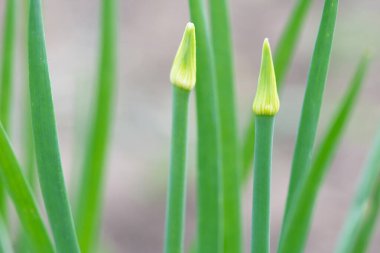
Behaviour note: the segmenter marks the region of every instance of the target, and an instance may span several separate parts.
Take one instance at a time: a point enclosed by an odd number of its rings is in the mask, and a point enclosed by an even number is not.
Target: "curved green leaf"
[[[325,3],[319,30],[312,58],[310,67],[301,115],[293,158],[287,199],[283,224],[287,223],[289,210],[294,204],[295,193],[304,179],[310,169],[312,155],[323,97],[324,90],[329,66],[331,49],[332,45],[338,7],[338,0],[326,0]],[[283,251],[281,242],[279,252],[290,252],[288,251]],[[292,252],[298,252],[299,248],[292,248]]]
[[[3,179],[3,183],[9,194],[14,204],[25,233],[28,237],[30,244],[35,252],[50,253],[55,252],[42,219],[35,200],[28,184],[19,165],[4,129],[0,123],[0,174]]]
[[[72,216],[67,196],[59,151],[54,111],[50,83],[46,53],[40,0],[30,0],[29,25],[29,81],[32,121],[39,178],[43,197],[58,252],[63,253],[71,252],[72,253],[79,252],[79,249]]]
[[[313,211],[317,197],[325,176],[329,169],[333,158],[336,152],[343,134],[354,108],[361,89],[364,78],[368,68],[368,57],[364,56],[358,66],[354,76],[345,94],[339,104],[338,110],[333,116],[329,127],[321,142],[309,171],[306,174],[304,181],[299,185],[293,205],[289,211],[288,223],[284,225],[280,240],[281,247],[287,248],[296,247],[302,247],[306,243],[309,232],[312,219]]]
[[[379,131],[375,140],[370,154],[364,170],[362,176],[358,189],[342,231],[340,237],[339,242],[335,251],[337,253],[362,253],[366,252],[374,230],[379,213],[380,207],[380,131]]]
[[[103,0],[101,8],[102,12],[101,31],[101,42],[98,83],[96,89],[96,98],[94,106],[87,144],[85,151],[81,177],[79,183],[79,188],[76,205],[76,222],[79,241],[82,253],[93,252],[93,247],[96,247],[100,227],[103,187],[104,183],[108,145],[110,141],[110,132],[112,124],[112,117],[114,109],[116,83],[117,57],[117,4],[118,0]]]

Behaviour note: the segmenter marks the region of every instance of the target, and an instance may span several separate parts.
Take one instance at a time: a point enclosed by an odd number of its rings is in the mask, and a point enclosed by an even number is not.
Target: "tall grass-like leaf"
[[[4,184],[14,204],[19,217],[33,250],[36,252],[47,253],[54,253],[55,251],[48,235],[47,231],[43,222],[35,200],[28,184],[19,165],[4,129],[0,123],[0,173]]]
[[[318,35],[316,41],[310,67],[304,99],[293,158],[287,199],[284,219],[283,224],[287,223],[289,209],[294,205],[294,197],[296,190],[300,185],[310,168],[311,161],[315,139],[326,80],[329,66],[331,49],[332,45],[338,7],[338,0],[326,0],[319,29]],[[294,253],[298,249],[292,249]]]
[[[274,54],[274,63],[276,74],[276,80],[279,91],[280,92],[282,88],[286,74],[291,64],[291,61],[294,55],[296,46],[298,42],[302,28],[313,0],[298,0],[294,7],[280,38]],[[243,139],[242,152],[242,177],[243,183],[247,179],[252,167],[252,163],[254,151],[255,133],[255,124],[254,115],[253,113]]]
[[[205,12],[206,8],[205,4],[203,0],[189,0],[190,12],[190,17],[196,28],[197,64],[196,106],[197,112],[197,126],[198,130],[197,137],[197,161],[198,165],[197,178],[197,252],[202,253],[207,253],[220,252],[221,232],[220,222],[221,217],[221,186],[220,157],[220,146],[219,148],[220,135],[217,100],[215,69],[212,48],[210,42],[210,34]]]
[[[356,194],[345,223],[335,252],[338,253],[362,253],[366,252],[372,237],[378,216],[379,216],[380,202],[380,132],[379,130],[375,140],[363,172]]]
[[[40,0],[30,0],[29,25],[29,81],[31,104],[32,119],[38,171],[42,193],[48,216],[56,244],[57,252],[64,253],[70,252],[74,253],[79,251],[73,220],[67,196],[59,150],[54,112],[47,61]]]
[[[221,161],[223,205],[223,226],[224,230],[223,235],[224,252],[228,252],[237,253],[242,251],[242,230],[240,180],[240,158],[238,154],[237,126],[235,97],[232,40],[227,0],[209,0],[209,6],[211,22],[212,44],[215,60],[218,100],[218,110],[220,122],[220,133]]]
[[[3,125],[5,130],[9,132],[11,104],[12,90],[13,69],[14,55],[15,40],[16,2],[15,0],[7,0],[5,4],[5,10],[3,32],[3,45],[1,55],[2,55],[0,69],[0,121]],[[6,221],[7,217],[6,197],[4,191],[0,177],[0,213]]]
[[[92,252],[97,244],[97,238],[99,230],[101,215],[102,197],[105,173],[105,167],[112,120],[112,116],[114,109],[114,96],[116,85],[117,51],[117,0],[102,0],[101,8],[102,12],[101,31],[101,41],[98,83],[96,89],[96,98],[92,117],[90,133],[88,138],[79,186],[79,189],[76,206],[76,222],[80,246],[83,253]]]
[[[276,80],[272,57],[268,40],[265,39],[263,46],[261,66],[257,90],[253,105],[253,110],[256,115],[256,121],[255,144],[256,146],[254,158],[254,173],[253,196],[252,219],[252,230],[251,253],[270,253],[270,198],[272,159],[272,153],[274,126],[275,115],[277,114],[280,104],[277,92]]]
[[[300,185],[295,196],[295,200],[289,210],[288,223],[284,223],[280,239],[279,252],[288,252],[287,250],[297,248],[303,248],[307,241],[313,214],[313,210],[318,197],[318,193],[323,182],[324,178],[330,167],[331,162],[335,154],[338,147],[346,126],[354,108],[361,89],[364,78],[368,68],[368,57],[364,56],[360,62],[349,86],[345,94],[339,104],[338,110],[333,116],[329,127],[321,142],[309,171],[308,171],[304,180]]]

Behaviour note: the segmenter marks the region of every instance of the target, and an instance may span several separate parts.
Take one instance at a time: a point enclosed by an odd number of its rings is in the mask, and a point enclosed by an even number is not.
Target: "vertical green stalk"
[[[29,240],[30,245],[35,252],[48,253],[54,253],[55,251],[48,235],[47,231],[43,222],[35,200],[28,184],[23,174],[10,143],[5,131],[0,123],[0,174],[3,180],[3,182],[13,202],[24,230]]]
[[[53,104],[51,93],[50,81],[46,53],[40,0],[30,0],[29,27],[29,81],[33,127],[39,178],[42,192],[50,224],[56,243],[57,251],[61,253],[74,253],[79,251],[73,220],[67,196],[60,158]]]
[[[253,105],[253,110],[256,115],[256,122],[255,143],[256,147],[254,157],[254,173],[253,196],[252,219],[252,230],[251,253],[270,253],[270,196],[272,157],[273,136],[274,128],[274,119],[279,109],[279,100],[277,92],[276,80],[270,48],[268,40],[266,38],[263,47],[261,66],[257,91]]]
[[[317,38],[311,62],[300,120],[295,148],[292,164],[291,174],[284,219],[283,223],[287,223],[289,209],[294,205],[294,198],[296,190],[304,179],[310,169],[312,155],[316,134],[323,97],[324,90],[329,66],[331,49],[332,45],[338,7],[338,0],[326,0],[325,3],[321,21]]]
[[[377,218],[379,214],[380,204],[380,132],[379,130],[376,138],[375,138],[373,146],[361,178],[361,180],[357,190],[356,195],[351,207],[342,231],[340,237],[335,253],[364,253],[367,249],[376,224]]]
[[[237,127],[234,81],[233,59],[232,46],[232,40],[229,16],[227,0],[209,0],[212,37],[212,43],[215,60],[218,101],[218,110],[220,122],[220,129],[221,163],[221,167],[223,182],[222,186],[223,202],[223,226],[224,230],[223,235],[224,253],[235,253],[242,252],[242,233],[240,179],[241,175],[240,163],[238,154]],[[214,252],[218,252],[216,248]]]
[[[197,248],[197,252],[204,253],[219,252],[221,245],[221,224],[222,212],[221,185],[222,179],[220,169],[220,134],[218,112],[218,104],[215,79],[215,69],[208,25],[205,12],[206,8],[205,4],[203,0],[189,0],[190,14],[192,22],[196,25],[197,49],[197,75],[196,98],[198,138],[197,149],[198,170],[197,177]]]
[[[188,105],[190,92],[175,86],[173,88],[173,111],[171,155],[170,172],[166,214],[165,244],[164,249],[164,253],[177,253],[184,252],[183,246],[185,211],[186,195],[186,171],[187,149]]]
[[[4,24],[3,29],[3,39],[2,56],[0,68],[0,121],[3,125],[6,131],[9,132],[11,106],[12,90],[13,69],[14,55],[15,40],[16,14],[16,0],[7,0],[5,4]],[[0,177],[0,214],[4,219],[6,224],[7,216],[6,197]]]
[[[100,227],[102,199],[104,184],[107,153],[108,146],[110,139],[110,133],[112,120],[112,116],[114,109],[114,98],[116,86],[117,54],[117,0],[102,0],[101,44],[100,53],[100,60],[96,99],[93,112],[89,137],[86,148],[82,170],[82,174],[79,184],[79,189],[76,206],[76,222],[80,246],[83,253],[93,252],[94,248],[97,243],[97,239]]]
[[[307,172],[304,180],[297,190],[295,197],[294,204],[289,211],[288,223],[283,225],[279,246],[278,252],[303,252],[308,236],[313,214],[314,207],[318,196],[319,190],[330,167],[331,162],[338,147],[346,126],[351,115],[355,104],[360,93],[364,77],[368,68],[368,56],[364,56],[361,61],[353,78],[350,85],[340,103],[337,111],[333,116],[327,132],[321,142],[309,171]]]
[[[170,78],[173,85],[173,99],[171,149],[168,195],[167,201],[165,235],[164,253],[179,253],[184,252],[183,247],[185,213],[186,199],[186,175],[188,131],[188,112],[189,96],[191,91],[195,85],[196,79],[196,50],[195,29],[194,24],[188,23],[171,69]]]
[[[274,55],[274,64],[276,72],[276,79],[278,90],[281,91],[286,75],[291,64],[291,61],[295,53],[295,49],[299,39],[302,28],[313,0],[298,0],[292,11],[292,12],[282,33],[276,48]],[[243,156],[242,159],[242,178],[243,182],[247,179],[252,166],[254,150],[255,134],[255,124],[254,115],[253,113],[243,140],[242,151]]]
[[[256,129],[255,136],[256,134],[255,144],[257,148],[255,149],[254,170],[253,206],[252,213],[252,229],[251,252],[254,253],[270,253],[270,201],[271,171],[272,149],[273,138],[274,118],[273,116],[256,116]]]

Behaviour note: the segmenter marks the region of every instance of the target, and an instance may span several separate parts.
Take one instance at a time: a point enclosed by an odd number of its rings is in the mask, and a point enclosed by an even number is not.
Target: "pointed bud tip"
[[[279,110],[280,104],[277,89],[275,73],[269,42],[266,37],[263,44],[261,65],[259,77],[258,82],[257,90],[253,105],[253,110],[257,115],[270,116],[274,116]]]
[[[185,29],[186,29],[186,31],[196,32],[195,31],[195,27],[193,23],[192,22],[188,22]]]
[[[185,31],[181,42],[174,60],[170,74],[170,80],[172,84],[180,88],[191,91],[195,85],[196,79],[196,48],[195,31],[195,27],[192,22],[187,23]]]

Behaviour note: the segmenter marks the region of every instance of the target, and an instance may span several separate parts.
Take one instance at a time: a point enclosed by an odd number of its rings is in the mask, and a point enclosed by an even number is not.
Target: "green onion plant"
[[[195,28],[193,23],[188,23],[174,61],[170,75],[170,79],[173,86],[173,107],[171,153],[168,195],[166,215],[165,243],[164,248],[164,253],[175,253],[184,252],[183,245],[186,195],[186,168],[187,160],[188,118],[189,96],[192,89],[194,88],[196,80],[196,49]]]
[[[283,31],[279,39],[274,55],[274,64],[276,72],[276,83],[279,91],[281,91],[284,84],[285,78],[288,71],[290,69],[291,61],[294,56],[296,47],[298,43],[302,29],[313,0],[298,0],[289,16]],[[251,164],[252,164],[254,154],[255,132],[255,115],[253,112],[242,141],[242,148],[241,146],[242,154],[242,183],[245,182],[252,168]]]
[[[244,253],[242,206],[243,186],[253,168],[253,185],[251,253],[270,253],[272,244],[277,243],[277,253],[300,253],[305,252],[319,195],[328,172],[333,168],[332,163],[357,104],[360,92],[369,68],[369,57],[366,53],[360,61],[347,88],[342,90],[342,98],[335,103],[336,111],[328,121],[326,132],[317,138],[319,121],[328,74],[339,4],[339,0],[325,0],[308,74],[294,150],[286,203],[278,242],[274,242],[271,236],[271,198],[276,192],[271,191],[272,169],[274,128],[275,118],[280,106],[278,93],[285,88],[287,72],[294,71],[291,64],[313,3],[313,0],[296,0],[277,42],[273,58],[268,40],[264,40],[257,90],[248,126],[242,140],[238,140],[239,133],[235,74],[232,25],[228,0],[188,0],[190,21],[187,25],[170,72],[172,87],[172,124],[170,162],[165,221],[162,252],[167,253],[188,253],[185,242],[186,196],[188,179],[188,132],[191,91],[195,89],[196,124],[197,128],[196,145],[196,232],[189,251],[193,253]],[[4,5],[0,59],[0,253],[80,253],[105,252],[101,245],[107,244],[101,234],[102,215],[112,128],[116,102],[118,58],[118,16],[119,2],[115,0],[100,0],[100,40],[99,59],[90,120],[82,132],[87,133],[85,146],[79,145],[75,159],[82,163],[74,177],[78,187],[73,191],[74,213],[72,214],[62,167],[46,51],[41,0],[23,0],[24,8],[18,8],[19,0],[5,0]],[[378,135],[362,173],[362,177],[335,248],[336,253],[368,253],[380,211],[380,134]],[[11,123],[12,114],[17,113],[18,105],[12,101],[14,85],[17,20],[24,20],[24,35],[20,37],[28,51],[20,54],[27,66],[27,96],[24,102],[22,127],[15,128]],[[10,135],[18,129],[22,130],[22,164],[17,158]],[[14,222],[10,222],[6,204],[9,197],[21,226],[15,238]],[[44,205],[37,203],[41,191]],[[34,174],[38,174],[39,181],[35,180]]]
[[[280,104],[277,92],[276,79],[269,42],[265,39],[263,47],[261,66],[256,95],[253,104],[253,110],[256,115],[255,149],[254,162],[254,175],[253,196],[252,219],[252,230],[251,253],[270,253],[270,204],[272,152],[274,125],[274,120],[275,116],[279,110]]]

